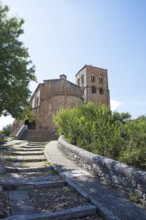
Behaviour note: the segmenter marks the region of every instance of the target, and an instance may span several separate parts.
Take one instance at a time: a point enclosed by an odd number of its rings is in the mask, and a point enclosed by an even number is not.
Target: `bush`
[[[115,121],[113,125],[113,121],[112,114],[109,108],[104,105],[101,105],[97,108],[96,104],[90,103],[85,104],[81,104],[76,106],[72,109],[61,109],[54,118],[60,134],[64,134],[71,144],[75,144],[85,149],[98,154],[109,157],[114,159],[118,157],[120,153],[120,149],[123,141],[121,137],[121,128]]]
[[[119,159],[120,161],[128,164],[134,166],[144,169],[146,169],[146,118],[145,116],[141,116],[136,119],[133,120],[127,121],[124,127],[124,134],[126,142],[126,149],[124,150],[123,151]]]
[[[71,109],[62,109],[55,115],[54,120],[57,126],[59,134],[63,134],[68,141],[72,144],[76,145],[84,149],[103,156],[110,158],[115,159],[128,164],[134,166],[144,169],[146,169],[146,116],[141,116],[132,120],[130,115],[127,113],[120,113],[116,112],[112,114],[111,110],[107,106],[103,105],[99,105],[97,109],[95,104],[91,103],[87,103],[78,105]]]

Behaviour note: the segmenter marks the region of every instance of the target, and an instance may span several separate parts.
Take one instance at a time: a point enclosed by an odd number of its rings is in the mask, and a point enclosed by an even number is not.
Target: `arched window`
[[[82,75],[81,78],[81,83],[84,84],[84,75]]]
[[[103,88],[99,88],[99,94],[102,95],[104,94],[104,92]]]
[[[92,86],[92,93],[96,93],[96,87],[94,86]]]
[[[36,102],[36,106],[40,105],[39,104],[39,97],[37,97]]]
[[[78,79],[78,86],[80,86],[80,79]]]
[[[93,74],[95,73],[91,74],[91,82],[94,83],[95,83],[95,74]]]
[[[99,84],[102,84],[103,86],[103,79],[102,75],[99,75]]]

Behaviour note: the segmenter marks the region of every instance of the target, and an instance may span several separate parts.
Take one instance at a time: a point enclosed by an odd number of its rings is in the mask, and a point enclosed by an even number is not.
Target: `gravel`
[[[62,186],[64,187],[56,187],[30,190],[28,191],[29,195],[35,206],[38,212],[40,213],[48,211],[57,211],[62,209],[73,208],[77,207],[78,206],[89,204],[89,203],[86,199],[82,197],[73,189],[67,186]]]

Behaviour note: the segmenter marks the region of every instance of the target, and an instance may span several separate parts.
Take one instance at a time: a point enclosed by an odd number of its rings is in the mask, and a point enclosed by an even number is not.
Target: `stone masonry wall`
[[[127,192],[132,192],[140,196],[140,198],[146,201],[146,172],[143,171],[118,162],[114,160],[103,157],[92,153],[75,146],[68,143],[64,140],[63,136],[61,136],[58,140],[58,147],[67,157],[68,158],[73,161],[79,166],[92,173],[96,176],[103,182],[121,189]]]

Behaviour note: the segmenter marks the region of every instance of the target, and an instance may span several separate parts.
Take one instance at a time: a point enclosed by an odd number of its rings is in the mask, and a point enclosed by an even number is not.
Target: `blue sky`
[[[22,37],[25,46],[29,48],[29,53],[32,60],[36,67],[36,75],[39,83],[46,79],[51,79],[58,78],[60,74],[66,74],[69,81],[75,82],[75,73],[86,64],[108,69],[109,86],[112,109],[116,109],[120,112],[129,112],[134,117],[146,114],[146,88],[145,84],[146,80],[146,27],[145,23],[146,19],[146,0],[20,0],[2,0],[3,4],[7,4],[10,8],[11,15],[15,15],[25,19],[24,29],[25,33]],[[10,117],[6,119],[0,118],[0,128],[11,121]],[[31,82],[30,87],[33,92],[36,88],[37,84]]]

